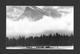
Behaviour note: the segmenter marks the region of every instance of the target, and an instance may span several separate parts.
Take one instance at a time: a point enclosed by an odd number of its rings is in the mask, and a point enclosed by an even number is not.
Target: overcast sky
[[[7,37],[9,35],[24,34],[37,33],[42,32],[46,30],[53,30],[54,32],[60,30],[70,32],[74,32],[74,8],[72,6],[67,8],[65,5],[64,8],[61,8],[61,6],[53,6],[54,8],[55,9],[59,11],[59,12],[63,12],[67,11],[69,13],[61,13],[62,16],[60,17],[55,18],[54,16],[54,18],[49,16],[45,16],[45,14],[42,19],[35,22],[29,21],[27,17],[23,17],[25,18],[17,21],[14,21],[7,17],[6,18],[6,33]],[[38,7],[39,7],[39,6],[38,5]],[[6,14],[7,14],[7,13],[6,12]]]

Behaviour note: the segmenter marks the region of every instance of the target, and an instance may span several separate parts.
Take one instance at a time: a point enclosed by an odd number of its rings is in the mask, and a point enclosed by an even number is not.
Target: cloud
[[[60,31],[60,30],[69,32],[73,32],[74,30],[74,24],[73,23],[74,21],[73,12],[74,14],[73,9],[71,9],[71,12],[69,14],[65,15],[63,14],[61,18],[57,17],[56,19],[48,16],[43,16],[43,18],[42,19],[35,22],[36,21],[29,21],[27,17],[23,17],[25,18],[23,20],[15,21],[12,20],[8,18],[6,20],[6,34],[9,35],[23,34],[37,33],[42,32],[46,30],[53,30],[55,32],[56,31]]]

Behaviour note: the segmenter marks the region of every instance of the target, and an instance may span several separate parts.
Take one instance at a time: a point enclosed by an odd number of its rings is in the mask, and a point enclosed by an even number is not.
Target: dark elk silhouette
[[[59,17],[61,16],[61,14],[57,12],[57,11],[50,8],[45,9],[47,8],[41,9],[35,6],[29,6],[25,8],[24,12],[21,16],[16,19],[16,20],[23,19],[24,16],[29,17],[27,18],[33,21],[36,21],[42,19],[44,15],[46,16]]]

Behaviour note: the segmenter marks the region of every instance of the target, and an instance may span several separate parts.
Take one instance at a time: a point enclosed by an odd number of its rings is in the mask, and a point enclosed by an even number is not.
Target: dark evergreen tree
[[[36,36],[34,38],[31,36],[27,38],[24,37],[26,36],[19,36],[19,38],[17,39],[13,38],[9,39],[10,38],[6,37],[6,46],[54,46],[59,45],[57,46],[69,45],[73,45],[74,43],[73,39],[75,39],[73,37],[75,36],[71,35],[72,36],[65,35],[61,35],[57,33],[55,34],[57,35],[52,35],[52,34],[45,36],[47,35],[41,35],[40,37]]]

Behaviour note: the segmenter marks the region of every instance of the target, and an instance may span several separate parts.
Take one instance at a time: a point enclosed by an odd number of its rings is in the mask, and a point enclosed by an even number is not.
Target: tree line
[[[72,36],[65,35],[61,35],[57,33],[58,34],[54,35],[51,34],[47,36],[45,35],[41,35],[40,37],[36,36],[35,37],[31,36],[27,38],[26,38],[23,36],[19,36],[19,38],[17,39],[14,38],[10,39],[7,37],[6,38],[6,46],[60,46],[73,45],[74,41],[74,38],[73,37],[75,36],[71,35]]]

